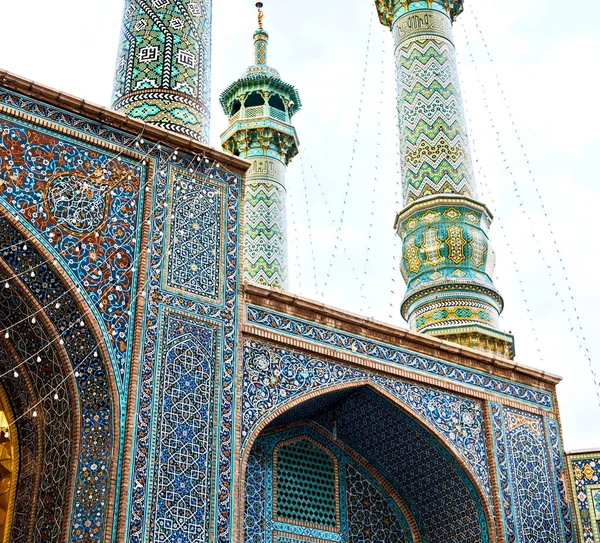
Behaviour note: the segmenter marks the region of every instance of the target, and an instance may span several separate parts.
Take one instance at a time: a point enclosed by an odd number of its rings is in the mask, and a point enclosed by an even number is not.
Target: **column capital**
[[[452,21],[463,11],[464,4],[464,0],[375,0],[376,9],[377,9],[380,21],[382,24],[391,28],[395,20],[402,15],[415,10],[429,9],[444,13],[450,17]]]

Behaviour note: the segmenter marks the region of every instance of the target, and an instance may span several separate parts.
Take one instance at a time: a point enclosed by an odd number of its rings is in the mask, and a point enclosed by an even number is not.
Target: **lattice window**
[[[336,476],[336,464],[333,457],[311,441],[304,439],[283,445],[276,450],[276,514],[281,519],[330,527],[336,527],[337,523]]]

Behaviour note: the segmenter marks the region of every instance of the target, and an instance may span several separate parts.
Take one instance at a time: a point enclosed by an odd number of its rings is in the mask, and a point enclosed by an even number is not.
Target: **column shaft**
[[[252,164],[246,178],[244,207],[245,213],[244,238],[244,275],[247,280],[285,290],[288,288],[288,261],[286,211],[285,165],[275,158],[264,156],[248,158]]]
[[[203,143],[209,142],[210,109],[211,29],[212,0],[126,0],[123,22],[123,30],[116,71],[113,108],[133,117],[191,137]]]

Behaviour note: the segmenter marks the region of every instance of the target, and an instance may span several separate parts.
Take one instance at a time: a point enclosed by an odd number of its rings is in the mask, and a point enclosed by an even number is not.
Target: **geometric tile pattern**
[[[474,541],[486,541],[489,536],[484,504],[487,500],[478,491],[470,478],[460,466],[455,455],[450,453],[440,442],[414,419],[368,388],[352,396],[335,409],[338,439],[345,443],[364,458],[391,483],[411,512],[419,528],[419,532],[430,541],[452,541],[458,543],[470,543]]]
[[[508,541],[525,541],[533,543],[556,543],[573,542],[569,529],[559,529],[564,523],[559,520],[557,501],[556,475],[548,452],[547,437],[542,417],[491,403],[495,442],[498,458],[498,467],[506,535]]]
[[[266,330],[276,331],[290,337],[298,338],[348,353],[368,357],[374,360],[415,370],[420,373],[441,378],[490,393],[497,394],[544,409],[549,410],[553,407],[552,394],[546,391],[507,380],[476,370],[453,364],[449,362],[410,352],[396,346],[368,339],[298,318],[248,304],[246,317],[249,323]]]
[[[575,515],[577,530],[581,543],[600,543],[600,452],[590,452],[569,455],[567,458],[571,490],[573,494],[575,507]]]
[[[573,513],[572,508],[573,504],[568,491],[568,470],[565,460],[565,454],[563,450],[559,423],[557,419],[545,418],[548,445],[552,462],[552,477],[554,481],[558,506],[560,517],[564,540],[567,543],[575,543],[575,536],[573,524]]]
[[[210,72],[212,0],[127,0],[125,7],[120,51],[118,56],[113,108],[136,118],[185,135],[205,143],[209,142],[210,116]]]
[[[491,498],[491,491],[483,425],[482,407],[480,403],[434,389],[382,376],[372,376],[367,372],[336,363],[318,359],[296,352],[252,340],[245,340],[243,347],[243,369],[242,445],[242,449],[262,420],[276,409],[311,392],[359,381],[369,380],[391,394],[418,418],[426,421],[439,431],[473,470],[487,495]]]
[[[368,543],[372,541],[385,541],[403,543],[409,543],[412,539],[404,526],[383,493],[354,467],[346,464],[346,488],[348,515],[348,543]]]
[[[159,427],[157,433],[160,437],[156,452],[156,491],[151,528],[156,541],[205,541],[208,536],[208,521],[210,490],[210,473],[212,455],[213,425],[214,373],[217,367],[219,333],[214,324],[210,324],[194,319],[189,315],[173,313],[167,310],[163,313],[162,350],[162,360],[159,377],[163,393],[156,415]]]
[[[248,182],[246,186],[244,216],[244,273],[246,278],[253,282],[286,290],[288,283],[288,266],[286,204],[286,191],[280,184],[266,182],[258,184],[254,182]],[[286,168],[280,163],[281,169]]]
[[[244,536],[246,543],[265,543],[266,527],[266,511],[265,511],[267,496],[266,478],[267,472],[267,456],[265,446],[258,440],[253,447],[247,461],[246,471],[245,494]]]
[[[353,543],[374,543],[382,541],[396,541],[400,543],[412,543],[413,539],[409,525],[397,502],[385,490],[369,469],[358,463],[354,457],[311,427],[301,426],[259,438],[254,444],[248,461],[245,486],[244,542],[248,543],[279,542],[294,543],[303,541]],[[279,508],[280,492],[286,492],[294,503],[305,503],[306,507],[318,509],[321,502],[319,496],[307,494],[298,489],[283,490],[286,482],[281,480],[280,453],[288,445],[299,446],[305,451],[311,450],[330,460],[321,471],[326,480],[321,480],[323,492],[331,497],[333,508],[332,522],[314,523],[296,518],[282,517]],[[305,465],[299,460],[298,467]]]
[[[336,527],[335,465],[334,460],[330,455],[308,440],[302,440],[282,445],[278,450],[276,458],[277,472],[277,495],[276,514],[280,519],[327,526]]]
[[[222,303],[222,266],[224,258],[221,235],[224,230],[224,207],[225,195],[223,186],[188,172],[172,169],[172,190],[168,240],[170,251],[167,263],[166,274],[167,287],[178,292],[194,295],[216,303]]]

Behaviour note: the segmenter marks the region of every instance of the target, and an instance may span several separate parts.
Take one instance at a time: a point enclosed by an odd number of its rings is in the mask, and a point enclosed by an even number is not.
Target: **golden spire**
[[[263,3],[262,2],[258,2],[257,1],[256,6],[258,9],[258,20],[259,28],[263,30],[263,20],[264,14],[261,8],[263,7]]]

